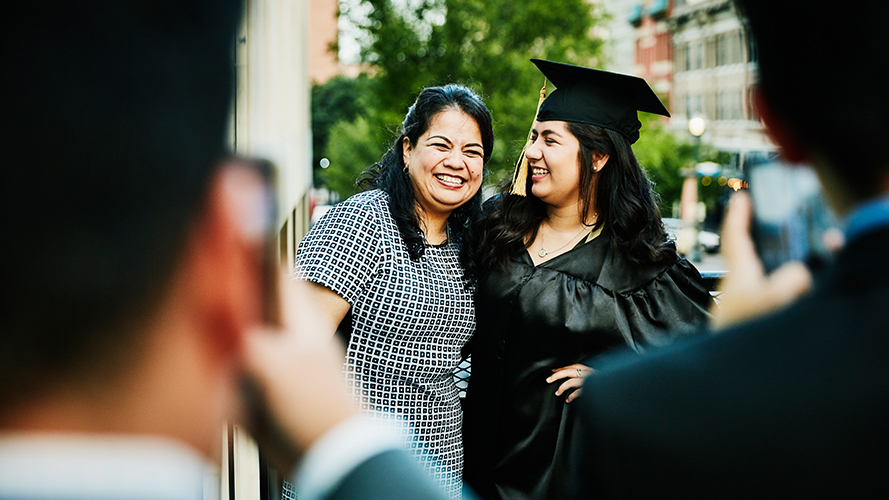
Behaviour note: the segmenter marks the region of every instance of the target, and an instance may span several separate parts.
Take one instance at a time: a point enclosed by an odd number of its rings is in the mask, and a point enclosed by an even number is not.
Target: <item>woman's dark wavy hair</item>
[[[592,125],[567,122],[567,128],[579,141],[580,181],[580,194],[583,220],[589,219],[593,179],[592,165],[599,154],[606,154],[610,157],[599,174],[595,185],[598,216],[594,228],[603,227],[602,236],[609,238],[613,251],[626,255],[631,261],[639,264],[672,263],[677,257],[674,247],[667,242],[651,181],[646,176],[634,155],[627,139],[615,131]],[[482,222],[478,246],[481,267],[508,265],[510,255],[527,248],[524,237],[530,233],[533,242],[540,224],[546,216],[545,204],[531,193],[531,180],[529,175],[526,197],[509,194],[509,183],[502,187],[499,206]]]
[[[410,177],[406,173],[403,158],[403,138],[408,138],[412,147],[416,146],[418,139],[426,132],[436,114],[449,109],[458,109],[472,117],[480,129],[484,152],[483,163],[487,163],[493,150],[494,136],[490,112],[477,94],[467,87],[455,83],[442,86],[425,88],[419,95],[408,111],[403,121],[400,134],[379,162],[367,168],[359,177],[357,184],[358,190],[379,189],[388,194],[390,211],[395,221],[412,260],[419,260],[426,250],[417,212],[417,200]],[[475,247],[465,243],[469,227],[481,218],[481,189],[471,199],[451,213],[448,220],[449,239],[460,249],[460,259],[464,269],[464,279],[468,285],[477,277]]]

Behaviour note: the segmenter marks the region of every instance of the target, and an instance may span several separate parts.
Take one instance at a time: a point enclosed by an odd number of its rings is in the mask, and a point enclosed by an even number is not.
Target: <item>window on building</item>
[[[758,49],[755,42],[754,37],[746,37],[747,53],[747,62],[758,62]]]
[[[730,41],[728,44],[728,54],[729,64],[737,64],[743,62],[743,39],[740,31],[736,30],[726,36]]]
[[[703,68],[703,42],[700,41],[689,45],[692,47],[692,70],[699,70]]]
[[[673,49],[673,71],[677,73],[683,73],[686,71],[685,64],[685,44],[677,44]]]
[[[684,46],[684,57],[685,61],[683,66],[685,71],[691,71],[692,67],[692,53],[691,44],[686,43]]]
[[[711,68],[715,66],[716,38],[714,37],[710,37],[705,40],[703,45],[704,49],[704,54],[703,63],[705,68]]]
[[[703,112],[705,116],[710,117],[717,116],[717,96],[715,92],[707,92],[703,97]]]
[[[736,30],[728,33],[719,34],[716,38],[716,65],[721,66],[743,62],[743,45],[741,32]]]
[[[686,115],[690,117],[703,114],[703,102],[702,95],[698,94],[686,94]]]
[[[747,120],[760,121],[760,117],[757,110],[753,103],[754,103],[753,97],[754,87],[752,86],[747,88],[746,93],[746,98]]]
[[[738,91],[723,91],[718,93],[717,104],[717,120],[739,120],[743,118],[742,105],[742,93]]]
[[[686,71],[685,64],[685,44],[678,44],[674,47],[673,54],[673,65],[675,73],[680,73]]]

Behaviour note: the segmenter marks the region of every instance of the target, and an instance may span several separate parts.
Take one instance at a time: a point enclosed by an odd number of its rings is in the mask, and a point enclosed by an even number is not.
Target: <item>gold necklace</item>
[[[588,229],[588,226],[584,225],[581,230],[564,244],[562,246],[551,252],[547,251],[544,247],[545,244],[543,235],[543,231],[539,231],[539,235],[541,240],[541,247],[538,253],[539,257],[544,258],[550,253],[554,253],[558,252],[563,249],[569,244],[577,238],[581,234]],[[541,223],[541,230],[543,226],[543,223]],[[593,224],[595,224],[595,220],[594,218]]]

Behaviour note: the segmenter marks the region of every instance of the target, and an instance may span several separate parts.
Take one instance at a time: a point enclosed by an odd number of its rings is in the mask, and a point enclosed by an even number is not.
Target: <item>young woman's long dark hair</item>
[[[467,87],[455,83],[443,86],[425,88],[408,111],[402,124],[401,133],[379,162],[367,168],[360,176],[357,185],[360,190],[379,189],[389,194],[389,205],[391,214],[407,247],[411,259],[417,261],[425,253],[425,244],[417,213],[418,205],[414,189],[403,160],[403,142],[406,137],[414,148],[419,138],[426,132],[437,114],[448,109],[458,109],[472,117],[480,129],[484,154],[483,163],[487,163],[492,153],[494,137],[490,113],[477,94]],[[481,207],[481,189],[471,199],[452,212],[448,219],[449,238],[460,250],[460,257],[464,270],[464,279],[470,283],[477,276],[475,255],[476,247],[464,243],[470,225],[480,219]]]
[[[598,216],[594,228],[603,227],[602,236],[609,238],[613,251],[623,253],[633,262],[641,264],[658,263],[670,263],[676,260],[676,253],[672,245],[668,244],[652,186],[634,155],[628,140],[615,131],[592,125],[567,122],[567,128],[579,141],[581,220],[588,220],[591,210],[590,203],[594,187],[593,176],[599,175],[595,185],[595,197]],[[482,267],[507,265],[511,255],[526,248],[525,236],[530,234],[533,242],[539,226],[547,215],[545,203],[531,193],[531,180],[529,175],[526,197],[509,194],[509,185],[503,186],[499,206],[482,223],[479,238],[479,257]],[[593,174],[592,167],[596,154],[606,154],[610,157],[599,174]]]

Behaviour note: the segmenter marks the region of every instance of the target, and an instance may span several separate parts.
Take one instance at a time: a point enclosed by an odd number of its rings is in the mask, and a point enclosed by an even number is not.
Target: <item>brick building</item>
[[[767,138],[752,106],[751,92],[757,78],[756,53],[730,0],[675,0],[668,22],[672,36],[673,54],[673,125],[679,133],[685,123],[695,115],[706,119],[707,128],[702,140],[720,150],[732,153],[738,166],[742,166],[745,155],[775,150]]]
[[[742,168],[747,157],[773,151],[774,147],[765,135],[752,106],[751,92],[757,76],[755,47],[749,42],[738,14],[730,0],[603,0],[606,9],[613,17],[608,29],[608,69],[640,76],[646,79],[657,93],[667,101],[672,117],[668,125],[678,135],[691,139],[687,123],[694,117],[702,117],[707,124],[701,142],[731,154],[732,163],[728,168]]]
[[[339,14],[338,0],[309,0],[308,40],[309,74],[312,84],[323,84],[335,75],[357,76],[361,69],[358,65],[344,64],[340,61],[337,53],[330,49],[337,43],[339,34],[338,18]]]

